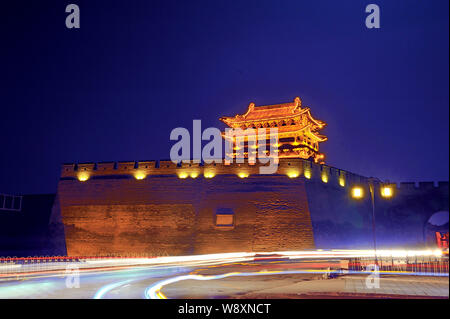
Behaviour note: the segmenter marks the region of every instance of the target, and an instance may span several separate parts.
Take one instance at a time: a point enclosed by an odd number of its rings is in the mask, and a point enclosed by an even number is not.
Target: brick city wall
[[[68,255],[95,255],[128,254],[176,255],[242,251],[263,251],[294,250],[318,248],[373,248],[372,223],[372,207],[366,178],[346,171],[300,159],[281,159],[277,173],[272,175],[260,175],[258,165],[240,164],[207,164],[201,165],[194,163],[177,165],[169,161],[120,162],[72,164],[63,165],[57,196],[58,208],[53,211],[62,215]],[[427,183],[416,185],[408,183],[393,184],[394,195],[390,200],[379,196],[380,184],[375,183],[375,195],[377,242],[382,246],[418,246],[424,243],[424,226],[431,215],[440,210],[448,210],[448,182],[435,185]],[[215,214],[223,209],[234,212],[234,224],[230,227],[216,227]],[[365,196],[358,201],[349,195],[352,188],[357,185],[364,189]],[[238,177],[247,174],[247,179]]]
[[[63,165],[62,176],[58,186],[58,200],[65,228],[67,255],[138,254],[165,254],[174,255],[245,251],[271,251],[315,248],[304,179],[300,178],[289,178],[285,175],[292,171],[301,170],[302,161],[292,160],[279,166],[279,175],[259,175],[258,166],[248,164],[214,165],[183,164],[179,167],[171,162],[161,161],[158,168],[154,162],[131,162],[67,165]],[[218,227],[215,223],[216,212],[224,209],[234,212],[234,225],[230,227]],[[239,174],[248,174],[248,178],[238,178]]]

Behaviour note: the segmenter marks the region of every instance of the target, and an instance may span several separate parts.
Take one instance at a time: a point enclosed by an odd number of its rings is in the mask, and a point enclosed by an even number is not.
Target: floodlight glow
[[[299,173],[295,171],[290,171],[292,172],[288,172],[287,175],[289,178],[297,178],[299,175]]]
[[[134,177],[138,180],[142,180],[146,178],[146,174],[142,172],[136,172],[134,175]]]
[[[78,174],[78,180],[82,182],[87,181],[89,178],[89,174],[85,172],[82,172]]]
[[[393,195],[393,189],[391,187],[385,186],[387,187],[382,187],[381,189],[381,193],[382,197],[389,198],[387,197],[392,197]]]
[[[354,187],[352,190],[352,197],[354,198],[358,198],[356,199],[362,198],[364,193],[362,188],[360,187]]]
[[[311,177],[311,172],[309,170],[305,170],[304,174],[305,178],[310,179]]]

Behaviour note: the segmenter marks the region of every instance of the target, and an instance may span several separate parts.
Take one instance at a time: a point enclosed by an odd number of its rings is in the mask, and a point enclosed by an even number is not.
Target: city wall
[[[377,248],[414,248],[433,247],[434,243],[427,242],[428,220],[436,212],[449,210],[449,182],[431,182],[388,184],[374,180],[374,221],[368,178],[335,168],[300,159],[280,159],[277,173],[272,175],[260,175],[258,166],[246,163],[225,165],[221,163],[212,164],[184,163],[177,165],[169,161],[153,161],[63,164],[57,195],[23,195],[23,206],[20,211],[0,211],[0,256],[69,255],[176,255],[242,251],[270,251],[316,249],[372,249],[376,241]],[[393,189],[392,198],[380,197],[380,187],[387,185]],[[361,199],[351,197],[351,190],[357,186],[364,191]],[[228,221],[227,225],[216,224],[219,216]],[[448,231],[448,223],[437,230]]]
[[[422,183],[415,185],[410,183],[390,184],[394,192],[392,198],[381,198],[380,187],[386,185],[375,181],[375,224],[372,218],[372,205],[367,178],[346,171],[300,159],[280,159],[277,173],[272,175],[259,175],[259,164],[253,165],[246,163],[226,165],[222,163],[211,164],[187,163],[174,164],[170,161],[154,161],[63,164],[58,190],[58,203],[64,226],[67,250],[68,255],[136,254],[175,255],[241,251],[264,251],[345,248],[373,248],[375,239],[379,247],[416,247],[424,245],[424,226],[431,215],[440,210],[448,210],[448,182],[436,184]],[[232,225],[217,226],[217,214],[224,211],[232,215]],[[364,189],[364,196],[360,199],[351,198],[350,191],[355,185]],[[376,239],[372,234],[376,228]]]

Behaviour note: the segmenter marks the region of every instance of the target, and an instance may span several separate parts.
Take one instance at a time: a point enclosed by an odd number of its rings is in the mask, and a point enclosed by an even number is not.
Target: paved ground
[[[160,281],[187,275],[195,275],[176,282],[168,283],[159,290],[168,298],[355,298],[390,297],[449,298],[449,277],[399,276],[381,276],[379,288],[369,289],[366,284],[367,275],[347,275],[331,279],[324,279],[324,274],[296,272],[315,267],[323,267],[320,263],[300,261],[278,262],[235,263],[224,265],[204,266],[143,266],[111,271],[81,273],[79,288],[67,288],[65,273],[45,275],[38,278],[27,276],[14,280],[0,281],[0,298],[143,298],[148,297],[146,291]],[[219,276],[226,273],[235,275],[223,278]],[[283,271],[283,274],[274,274],[270,271]],[[206,275],[210,280],[205,280]]]
[[[331,279],[323,279],[318,276],[292,275],[274,275],[272,276],[239,278],[235,277],[222,279],[217,282],[189,280],[165,286],[162,291],[169,298],[206,298],[210,297],[235,298],[304,298],[349,297],[353,298],[358,296],[366,298],[387,297],[444,297],[449,298],[449,278],[422,277],[410,276],[381,277],[379,288],[367,289],[365,276],[347,276]]]

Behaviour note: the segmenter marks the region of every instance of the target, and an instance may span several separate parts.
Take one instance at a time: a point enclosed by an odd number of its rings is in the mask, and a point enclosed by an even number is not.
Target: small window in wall
[[[219,228],[228,229],[234,228],[235,222],[235,218],[233,210],[225,208],[220,208],[216,210],[215,217],[215,226]]]

